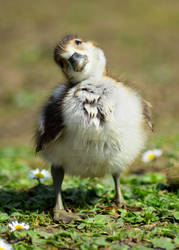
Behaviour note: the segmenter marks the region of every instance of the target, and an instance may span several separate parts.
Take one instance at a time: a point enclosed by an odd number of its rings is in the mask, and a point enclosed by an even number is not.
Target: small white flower
[[[33,178],[38,179],[41,181],[42,181],[46,180],[50,178],[50,175],[48,171],[44,169],[43,170],[39,170],[38,168],[34,170],[32,170],[30,171],[29,176],[31,179],[35,179]]]
[[[163,153],[161,149],[154,149],[153,152],[156,157],[160,157],[162,154]]]
[[[158,149],[153,149],[155,150],[149,150],[143,153],[142,157],[142,161],[147,163],[148,162],[149,162],[158,157],[162,155],[163,151],[162,153],[162,150]]]
[[[13,250],[13,247],[2,239],[0,239],[0,250]]]
[[[9,227],[11,232],[18,230],[16,231],[20,230],[18,231],[23,230],[28,230],[29,229],[29,225],[23,222],[21,223],[17,222],[19,221],[15,221],[13,222],[8,224]]]

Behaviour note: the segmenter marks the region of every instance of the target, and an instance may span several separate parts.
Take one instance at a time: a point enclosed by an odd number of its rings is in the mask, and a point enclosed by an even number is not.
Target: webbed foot
[[[124,199],[118,200],[120,199],[115,199],[114,201],[117,207],[120,208],[126,209],[128,206]]]
[[[118,208],[127,209],[125,210],[133,212],[136,211],[140,211],[143,209],[141,207],[133,206],[126,203],[125,200],[120,201],[120,202],[115,200],[115,203]]]
[[[63,209],[54,209],[53,212],[54,212],[54,216],[53,217],[55,221],[60,221],[64,223],[65,224],[67,224],[74,220],[79,220],[81,219],[80,215],[72,213],[70,213],[66,211]]]

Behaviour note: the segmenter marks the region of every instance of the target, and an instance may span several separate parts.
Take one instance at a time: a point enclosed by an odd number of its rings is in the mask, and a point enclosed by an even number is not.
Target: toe
[[[69,213],[64,210],[63,209],[59,210],[54,209],[54,220],[56,221],[60,221],[64,223],[65,224],[67,224],[74,220],[79,220],[80,218],[81,217],[76,214],[70,213]]]
[[[120,208],[126,208],[127,206],[127,205],[124,199],[118,200],[120,199],[115,199],[115,204]]]

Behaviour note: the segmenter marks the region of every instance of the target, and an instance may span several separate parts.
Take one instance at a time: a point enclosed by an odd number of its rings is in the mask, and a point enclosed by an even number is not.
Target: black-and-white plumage
[[[69,216],[64,211],[61,195],[61,186],[63,179],[65,173],[73,175],[78,175],[82,177],[100,177],[110,173],[114,178],[116,193],[116,200],[118,204],[122,204],[123,200],[118,180],[121,171],[133,161],[138,155],[144,146],[146,139],[146,132],[145,123],[151,128],[150,104],[142,99],[137,93],[123,84],[106,75],[106,60],[103,51],[91,42],[86,42],[76,36],[68,35],[59,42],[55,49],[54,56],[56,62],[61,68],[67,79],[67,83],[56,88],[42,110],[39,119],[39,123],[36,135],[36,151],[40,151],[44,158],[52,163],[52,173],[57,199],[54,211],[54,218],[57,220],[64,216]]]

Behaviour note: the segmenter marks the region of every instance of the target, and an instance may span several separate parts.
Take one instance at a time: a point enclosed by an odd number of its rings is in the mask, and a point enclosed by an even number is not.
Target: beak
[[[79,72],[81,72],[84,68],[88,61],[88,59],[86,55],[82,55],[78,53],[75,52],[68,60],[70,63],[74,71]]]

